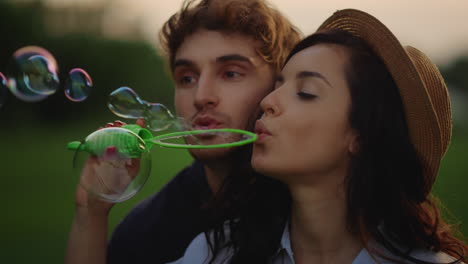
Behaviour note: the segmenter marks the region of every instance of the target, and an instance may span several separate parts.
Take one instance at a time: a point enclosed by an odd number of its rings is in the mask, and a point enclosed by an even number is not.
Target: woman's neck
[[[358,238],[347,230],[346,219],[346,201],[342,186],[336,186],[336,188],[318,188],[300,184],[297,186],[289,186],[293,200],[292,204],[291,221],[291,243],[294,254],[295,263],[351,263],[362,248]]]

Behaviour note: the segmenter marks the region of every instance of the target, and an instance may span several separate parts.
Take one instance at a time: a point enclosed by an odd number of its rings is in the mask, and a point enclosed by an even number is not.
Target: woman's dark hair
[[[236,165],[224,180],[220,189],[215,195],[213,200],[207,205],[212,212],[210,225],[215,229],[204,232],[213,255],[209,263],[213,263],[220,252],[225,248],[232,248],[235,253],[229,263],[267,263],[271,256],[275,254],[279,247],[280,241],[290,210],[290,196],[286,185],[275,179],[261,175],[253,171],[250,165],[252,146],[248,145],[237,149],[235,155],[231,155],[237,159],[232,162]],[[231,235],[226,235],[225,230],[227,224]]]
[[[363,40],[343,31],[332,30],[315,33],[301,41],[292,51],[287,60],[302,50],[318,44],[333,44],[347,48],[349,56],[345,74],[350,88],[351,104],[349,115],[350,126],[358,133],[358,151],[352,157],[350,170],[346,178],[347,226],[348,230],[358,236],[371,254],[400,263],[431,263],[411,257],[412,250],[423,249],[438,252],[444,252],[458,260],[466,262],[467,247],[458,237],[455,228],[444,222],[439,213],[438,200],[431,195],[426,195],[424,188],[428,179],[424,175],[421,160],[411,142],[401,99],[396,84],[382,61]],[[234,248],[234,254],[231,263],[268,263],[278,249],[280,239],[286,220],[289,216],[291,199],[286,188],[277,182],[265,184],[261,180],[252,193],[237,210],[237,221],[231,221],[231,238],[228,244]],[[392,258],[385,251],[389,252],[401,260]],[[381,247],[374,247],[372,242],[376,242]],[[216,230],[221,233],[221,227]]]

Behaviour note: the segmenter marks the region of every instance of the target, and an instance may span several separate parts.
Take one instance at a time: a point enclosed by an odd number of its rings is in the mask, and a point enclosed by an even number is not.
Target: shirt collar
[[[293,262],[294,264],[294,255],[292,251],[290,235],[290,226],[289,221],[287,221],[282,234],[280,246],[277,252],[276,253],[276,257],[283,252],[288,256],[292,264]],[[363,248],[359,253],[355,259],[353,260],[352,264],[362,263],[366,263],[371,264],[375,263],[374,259],[373,259],[365,248]]]
[[[280,247],[279,247],[277,252],[276,255],[277,257],[281,252],[285,252],[292,261],[294,259],[293,254],[291,244],[289,227],[290,227],[289,221],[287,221],[284,228],[281,239]]]

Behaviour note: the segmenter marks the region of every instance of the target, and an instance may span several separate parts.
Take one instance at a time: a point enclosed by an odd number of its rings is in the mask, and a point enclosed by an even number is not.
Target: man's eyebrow
[[[328,80],[321,74],[317,72],[311,71],[302,71],[298,73],[296,77],[298,79],[302,79],[314,77],[319,78],[326,82],[329,86],[332,86]]]
[[[224,55],[217,58],[216,57],[216,62],[221,63],[229,62],[231,61],[235,61],[246,62],[252,65],[254,65],[254,63],[252,59],[238,54],[230,54],[228,55]]]
[[[173,71],[178,67],[186,66],[187,67],[191,67],[195,66],[195,64],[194,62],[187,59],[178,59],[176,60],[175,60],[172,67],[172,71]]]

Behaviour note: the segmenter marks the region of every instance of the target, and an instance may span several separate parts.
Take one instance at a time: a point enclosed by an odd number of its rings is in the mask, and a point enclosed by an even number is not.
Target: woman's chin
[[[257,155],[253,155],[252,157],[251,164],[253,169],[257,172],[266,176],[270,176],[274,174],[274,169],[271,168],[271,163],[268,162],[264,157]]]

